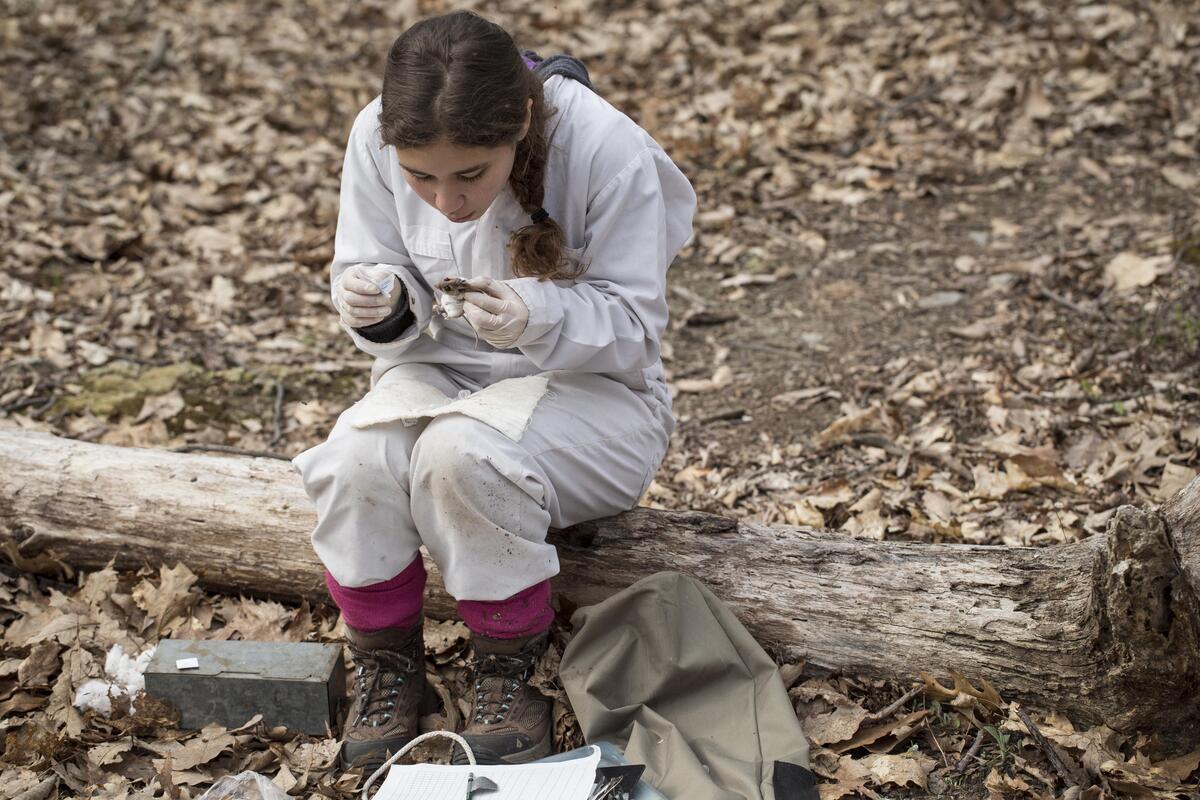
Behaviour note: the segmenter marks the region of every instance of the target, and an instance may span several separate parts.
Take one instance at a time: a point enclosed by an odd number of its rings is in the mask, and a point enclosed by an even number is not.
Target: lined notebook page
[[[487,777],[498,784],[498,791],[478,791],[471,800],[586,800],[595,779],[595,772],[600,760],[600,749],[593,747],[590,756],[560,763],[492,766],[398,765],[392,767],[374,800],[465,800],[469,774]]]

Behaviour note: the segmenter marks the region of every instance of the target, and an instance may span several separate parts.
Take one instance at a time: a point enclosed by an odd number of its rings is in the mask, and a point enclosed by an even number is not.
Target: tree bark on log
[[[677,570],[702,580],[733,609],[764,646],[782,659],[804,659],[812,670],[904,679],[949,668],[991,681],[1005,697],[1064,712],[1084,723],[1104,722],[1118,730],[1157,733],[1177,749],[1200,741],[1200,600],[1200,483],[1199,478],[1160,509],[1120,508],[1105,535],[1047,549],[866,541],[827,531],[749,524],[709,514],[637,510],[551,534],[563,566],[555,587],[561,600],[577,606],[594,603],[659,570]],[[56,560],[80,568],[98,568],[113,560],[120,569],[184,562],[213,590],[324,599],[323,570],[308,541],[316,515],[292,465],[270,459],[201,455],[90,444],[22,430],[0,428],[0,546],[20,569],[51,569]],[[435,566],[426,557],[431,579],[427,607],[435,617],[454,613]]]

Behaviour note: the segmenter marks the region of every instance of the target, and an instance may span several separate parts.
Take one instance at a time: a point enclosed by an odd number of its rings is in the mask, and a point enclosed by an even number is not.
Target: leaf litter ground
[[[1186,3],[1063,4],[1047,2],[599,3],[574,0],[546,7],[504,2],[479,8],[512,30],[522,46],[584,57],[602,94],[648,129],[686,170],[701,197],[696,238],[671,270],[672,325],[663,347],[681,424],[644,505],[711,510],[747,520],[828,527],[855,537],[1023,546],[1069,542],[1100,533],[1119,504],[1161,502],[1200,468],[1200,165],[1200,28]],[[326,286],[343,143],[353,116],[374,94],[390,40],[416,17],[450,8],[433,2],[39,4],[10,0],[0,4],[0,235],[0,323],[4,330],[0,401],[7,423],[92,441],[153,447],[228,446],[289,456],[324,439],[338,413],[366,391],[369,364],[337,327]],[[253,721],[239,730],[178,731],[154,701],[116,701],[112,718],[72,707],[78,687],[102,675],[113,645],[134,656],[164,636],[337,641],[333,611],[202,593],[184,565],[138,575],[102,571],[55,581],[8,569],[0,586],[0,716],[5,738],[0,784],[5,796],[194,797],[217,776],[249,768],[266,773],[296,796],[349,796],[357,779],[334,770],[335,740],[286,737]],[[811,744],[823,796],[1187,796],[1199,755],[1161,761],[1152,742],[1098,727],[1079,729],[1051,710],[1024,712],[969,675],[893,676],[892,680],[807,676],[798,664],[781,665]],[[444,711],[425,725],[456,723],[451,691],[463,682],[464,628],[438,622],[425,637]],[[555,738],[564,747],[579,743],[578,726],[560,701]],[[538,675],[562,699],[553,675],[565,628]],[[1027,723],[1053,744],[1039,748]]]

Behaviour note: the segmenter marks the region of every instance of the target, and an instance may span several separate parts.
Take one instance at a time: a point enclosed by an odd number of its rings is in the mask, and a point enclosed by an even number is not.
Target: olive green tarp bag
[[[701,583],[680,573],[662,572],[642,580],[597,605],[579,609],[571,618],[575,632],[561,659],[560,675],[587,741],[609,740],[622,747],[629,762],[646,764],[645,780],[673,800],[804,800],[818,797],[813,776],[808,770],[808,745],[776,666],[730,610]]]

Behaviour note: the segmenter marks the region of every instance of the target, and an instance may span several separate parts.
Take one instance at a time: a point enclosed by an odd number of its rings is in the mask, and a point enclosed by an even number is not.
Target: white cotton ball
[[[119,684],[124,687],[127,694],[134,697],[144,691],[145,685],[144,673],[154,653],[155,648],[151,647],[135,658],[125,654],[117,644],[110,650],[106,662],[105,670]]]
[[[144,673],[153,657],[156,647],[151,647],[135,658],[125,653],[121,645],[113,645],[106,655],[104,670],[113,680],[92,679],[79,686],[74,703],[78,709],[90,709],[107,716],[112,715],[112,699],[128,696],[132,709],[134,699],[144,691],[145,685]]]
[[[129,688],[140,683],[144,688],[144,680],[137,666],[137,660],[127,655],[119,645],[114,645],[107,654],[105,665],[105,672],[114,679],[114,683],[127,688],[128,693],[132,694],[133,690]]]
[[[140,673],[144,674],[145,671],[156,652],[157,646],[152,646],[137,657],[136,662]]]
[[[112,706],[111,697],[120,691],[108,681],[93,679],[87,681],[78,688],[73,704],[79,710],[93,710],[106,716],[112,714]]]
[[[105,672],[111,676],[116,676],[123,662],[128,659],[122,647],[118,644],[114,644],[106,654],[105,667]]]

